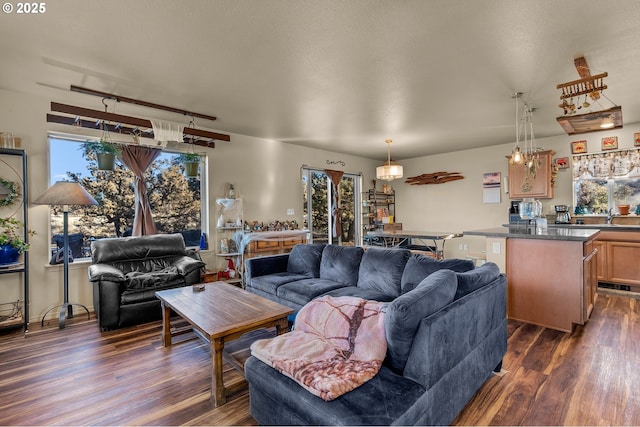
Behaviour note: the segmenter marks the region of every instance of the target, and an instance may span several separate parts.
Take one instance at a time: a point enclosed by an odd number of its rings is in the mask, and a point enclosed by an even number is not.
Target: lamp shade
[[[404,177],[403,176],[403,168],[400,164],[395,164],[395,162],[388,162],[383,165],[376,168],[376,175],[377,179],[381,180],[390,181]]]
[[[59,181],[49,188],[33,202],[35,204],[48,205],[52,206],[57,205],[98,205],[98,203],[78,182]]]

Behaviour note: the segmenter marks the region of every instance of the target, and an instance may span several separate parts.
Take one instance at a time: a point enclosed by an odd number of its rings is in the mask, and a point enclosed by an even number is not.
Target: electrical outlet
[[[459,244],[458,247],[459,250],[463,250],[463,244]]]
[[[287,211],[287,215],[291,216],[294,215],[295,215],[295,210],[292,208],[288,208]]]
[[[468,248],[468,244],[463,244],[463,249],[464,251],[468,251],[469,247]]]
[[[492,249],[494,254],[500,254],[501,252],[501,246],[500,242],[493,242]]]

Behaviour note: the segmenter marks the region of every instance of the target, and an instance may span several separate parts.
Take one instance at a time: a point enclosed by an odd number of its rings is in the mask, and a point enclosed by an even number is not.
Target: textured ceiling
[[[45,14],[0,13],[0,87],[16,91],[40,94],[59,102],[74,100],[74,104],[101,110],[100,99],[68,92],[71,84],[217,116],[217,122],[195,121],[199,126],[379,159],[386,158],[385,138],[393,138],[392,157],[399,159],[512,142],[515,138],[515,108],[512,93],[519,90],[534,108],[534,129],[537,137],[564,134],[554,118],[560,114],[557,84],[579,78],[572,59],[585,55],[592,73],[609,72],[607,97],[623,108],[624,124],[640,122],[640,0],[415,0],[339,0],[58,0],[46,2]],[[158,116],[154,110],[146,110],[149,116]],[[603,109],[614,105],[604,100]],[[177,114],[174,121],[185,120]]]

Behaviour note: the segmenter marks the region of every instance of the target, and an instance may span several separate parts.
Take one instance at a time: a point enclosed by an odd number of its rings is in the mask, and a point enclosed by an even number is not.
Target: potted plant
[[[17,262],[19,255],[28,250],[29,250],[30,245],[25,242],[25,238],[20,233],[24,227],[24,223],[14,218],[0,218],[0,265],[12,264]],[[34,235],[35,232],[28,230],[28,235]]]
[[[117,147],[104,138],[99,141],[86,140],[82,145],[82,150],[86,153],[95,153],[96,155],[99,170],[114,170],[115,166],[115,159],[118,152]]]
[[[177,157],[178,161],[182,162],[185,170],[185,176],[190,177],[198,177],[198,171],[200,160],[200,155],[196,153],[182,153]]]

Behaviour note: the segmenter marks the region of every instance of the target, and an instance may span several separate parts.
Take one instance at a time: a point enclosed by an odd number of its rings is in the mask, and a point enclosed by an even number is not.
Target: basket
[[[23,324],[23,305],[22,301],[18,300],[17,301],[8,303],[0,303],[0,327],[4,327],[14,325]]]

